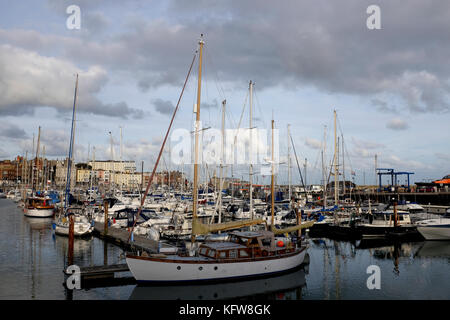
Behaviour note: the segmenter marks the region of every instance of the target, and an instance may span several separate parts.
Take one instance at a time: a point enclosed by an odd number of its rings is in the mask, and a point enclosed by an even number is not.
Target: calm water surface
[[[310,239],[309,264],[295,272],[271,278],[210,285],[188,286],[159,286],[145,287],[130,285],[75,290],[69,295],[63,285],[65,278],[63,272],[66,262],[68,241],[66,237],[55,236],[51,227],[51,219],[30,218],[23,216],[22,212],[12,200],[0,199],[0,285],[0,299],[165,299],[269,299],[440,299],[450,299],[450,242],[422,242],[398,244],[374,242],[346,242],[327,239]],[[99,239],[93,237],[87,240],[75,240],[74,264],[81,266],[101,265],[105,263],[125,263],[122,249],[114,245],[105,243]],[[369,265],[377,265],[380,269],[380,289],[369,290],[366,283],[370,275],[366,272]],[[131,273],[122,273],[120,277],[130,277]]]

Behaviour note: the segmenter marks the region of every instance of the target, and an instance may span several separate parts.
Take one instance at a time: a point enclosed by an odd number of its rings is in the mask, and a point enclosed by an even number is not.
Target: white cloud
[[[308,138],[308,136],[305,140],[305,145],[313,149],[319,149],[323,146],[322,145],[321,141],[312,138]]]
[[[391,119],[386,125],[387,128],[394,130],[405,130],[409,128],[409,126],[407,122],[405,120],[397,118],[393,118],[395,119]]]

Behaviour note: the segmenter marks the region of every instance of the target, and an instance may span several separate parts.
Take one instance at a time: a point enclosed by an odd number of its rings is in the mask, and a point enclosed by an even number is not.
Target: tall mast
[[[334,139],[335,143],[334,148],[335,148],[334,157],[334,198],[335,204],[337,207],[338,203],[338,176],[337,157],[337,147],[338,149],[337,143],[336,124],[336,110],[334,110]]]
[[[66,209],[68,204],[69,198],[70,187],[71,179],[71,170],[73,155],[74,133],[75,135],[75,117],[77,93],[78,85],[78,74],[76,74],[76,80],[74,97],[73,110],[72,119],[71,134],[69,148],[69,152],[67,168],[66,186],[65,195],[64,209]]]
[[[122,130],[122,126],[120,126],[120,190],[122,194],[123,184],[123,160],[122,155],[123,157],[123,151],[122,147],[123,145],[122,143],[123,139]]]
[[[290,124],[287,125],[288,143],[288,157],[287,161],[288,165],[288,176],[289,194],[289,201],[290,207],[292,206],[291,202],[292,196],[292,190],[291,183],[292,185],[291,176],[291,168],[290,143]]]
[[[37,186],[39,182],[39,172],[38,168],[39,164],[39,160],[40,136],[41,127],[39,125],[38,132],[38,137],[36,149],[35,168],[36,173],[33,182],[33,191]]]
[[[253,88],[253,84],[250,80],[249,87],[249,120],[249,165],[249,189],[250,209],[251,219],[255,218],[254,217],[253,210],[253,183],[252,179],[253,173],[253,155],[252,132],[253,134],[252,125],[252,104]]]
[[[274,138],[273,134],[274,128],[274,120],[272,120],[272,130],[271,149],[271,227],[273,230],[274,226],[274,179]]]
[[[224,153],[225,133],[225,114],[226,100],[223,100],[222,105],[222,132],[221,159],[220,167],[219,198],[219,212],[218,223],[221,223],[222,209],[222,198],[223,178],[223,173]]]
[[[345,198],[346,188],[345,171],[345,160],[344,143],[344,138],[342,133],[341,137],[342,141],[342,166],[343,184],[343,188],[344,200]]]
[[[42,174],[41,179],[42,187],[42,191],[44,191],[45,187],[44,183],[46,175],[46,165],[44,165],[45,163],[45,144],[43,147],[42,168]]]
[[[323,193],[324,209],[327,205],[327,181],[326,164],[325,160],[326,142],[326,126],[324,126],[324,138],[323,143],[322,158],[322,162],[323,182]]]
[[[112,170],[110,170],[110,175],[109,179],[110,185],[110,193],[112,190],[112,186],[114,182],[113,175],[114,177],[113,173],[115,168],[114,163],[114,158],[113,143],[113,139],[111,131],[109,131],[110,139],[110,148],[111,160]]]
[[[93,162],[91,166],[90,179],[90,190],[92,191],[93,176],[93,172],[95,161],[95,145],[93,148]]]
[[[307,158],[305,158],[304,168],[305,184],[305,192],[306,194],[308,189],[307,186]]]
[[[200,113],[201,91],[201,83],[202,61],[202,54],[204,42],[203,39],[203,34],[199,41],[199,56],[198,79],[197,100],[196,111],[195,134],[194,166],[193,197],[193,220],[197,218],[198,196],[198,149],[199,145]],[[195,236],[193,233],[191,236],[191,243],[195,242]]]

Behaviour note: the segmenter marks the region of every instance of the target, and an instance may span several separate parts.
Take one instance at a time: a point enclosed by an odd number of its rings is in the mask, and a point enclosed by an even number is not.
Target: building
[[[88,162],[88,165],[92,167],[93,170],[100,170],[114,172],[135,173],[136,171],[136,165],[135,161],[118,161],[108,160],[106,161],[92,161]]]

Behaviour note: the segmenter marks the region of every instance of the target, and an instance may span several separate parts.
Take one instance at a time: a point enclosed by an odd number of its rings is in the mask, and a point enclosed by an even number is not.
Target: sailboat
[[[307,244],[287,238],[280,239],[275,236],[278,234],[282,234],[310,227],[314,222],[310,222],[283,230],[276,230],[272,222],[271,230],[249,231],[235,231],[229,232],[227,241],[206,242],[196,246],[195,240],[197,235],[204,235],[218,231],[234,229],[264,223],[264,219],[254,219],[213,224],[203,224],[197,218],[198,194],[198,158],[200,107],[201,87],[202,53],[204,42],[202,37],[199,42],[199,59],[195,140],[195,152],[193,194],[193,211],[191,245],[190,250],[178,250],[176,254],[169,255],[161,254],[149,254],[145,252],[130,253],[126,254],[126,262],[131,272],[138,283],[158,282],[190,282],[223,281],[253,277],[264,277],[294,269],[303,263],[307,249]],[[272,165],[272,191],[273,189],[273,163]],[[273,137],[272,139],[272,160],[273,158]],[[274,204],[272,196],[272,209]]]
[[[32,173],[32,191],[31,196],[26,198],[24,202],[24,215],[28,217],[42,218],[46,218],[53,217],[55,207],[52,203],[52,199],[44,195],[43,192],[36,192],[35,188],[37,183],[35,182],[39,181],[38,173],[39,173],[38,167],[39,157],[39,147],[41,127],[39,127],[38,135],[38,139],[36,151],[36,156],[34,162],[34,167]],[[34,138],[33,140],[33,148],[34,146]],[[34,175],[36,171],[36,176]]]
[[[70,222],[69,215],[74,214],[74,236],[78,236],[78,237],[91,235],[94,228],[89,221],[86,216],[84,216],[83,208],[68,208],[70,195],[71,172],[73,157],[73,151],[75,131],[76,102],[78,85],[78,73],[76,79],[73,108],[71,132],[67,170],[65,197],[63,211],[63,215],[59,217],[54,226],[55,234],[65,236],[69,236]]]

